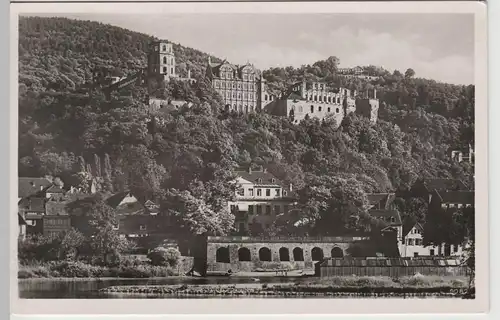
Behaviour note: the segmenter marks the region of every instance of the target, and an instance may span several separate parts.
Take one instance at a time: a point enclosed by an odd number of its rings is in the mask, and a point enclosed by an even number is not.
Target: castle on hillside
[[[371,122],[376,123],[378,118],[379,101],[377,98],[375,89],[361,97],[358,96],[357,92],[344,88],[330,88],[326,83],[318,82],[308,83],[305,81],[293,84],[285,94],[265,106],[264,111],[272,115],[290,117],[295,124],[306,118],[311,118],[324,119],[328,117],[335,119],[338,126],[345,116],[350,113],[355,112],[365,117],[369,118]]]
[[[176,61],[172,43],[171,43],[166,40],[157,40],[151,42],[149,47],[148,58],[148,64],[147,68],[149,76],[153,77],[157,77],[163,80],[168,81],[173,79],[184,81],[191,83],[197,82],[192,77],[189,69],[187,78],[183,78],[179,76],[176,72]]]
[[[206,73],[206,77],[211,81],[213,87],[219,94],[222,98],[225,107],[227,111],[235,111],[247,113],[252,112],[261,112],[263,104],[269,103],[274,96],[267,94],[265,81],[262,77],[260,71],[250,63],[240,66],[229,63],[225,60],[219,63],[212,63],[210,57],[209,59]]]

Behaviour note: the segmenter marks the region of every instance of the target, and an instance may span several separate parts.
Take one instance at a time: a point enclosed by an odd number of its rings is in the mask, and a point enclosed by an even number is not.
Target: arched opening
[[[163,63],[166,64],[167,64],[167,58],[165,57],[163,57]]]
[[[301,248],[297,247],[293,249],[293,253],[294,261],[304,261],[304,259],[303,250]]]
[[[288,248],[283,247],[279,249],[279,253],[280,261],[290,261],[289,251]]]
[[[339,257],[343,257],[343,252],[341,248],[337,247],[336,247],[331,250],[331,256],[332,258]]]
[[[222,248],[218,248],[216,252],[216,262],[229,263],[230,263],[229,248],[227,247],[220,247]]]
[[[239,261],[251,261],[251,254],[249,249],[245,247],[238,249],[238,257]]]
[[[259,260],[262,261],[271,261],[271,250],[269,248],[265,247],[264,247],[259,250]]]
[[[324,256],[323,251],[322,249],[318,247],[314,247],[311,252],[311,256],[313,261],[319,261],[323,260]]]

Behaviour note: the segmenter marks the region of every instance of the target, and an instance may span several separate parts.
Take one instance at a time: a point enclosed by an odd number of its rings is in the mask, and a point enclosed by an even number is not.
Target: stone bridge
[[[341,257],[349,255],[348,248],[354,243],[368,241],[369,237],[351,237],[293,238],[289,237],[283,238],[278,237],[266,238],[261,238],[234,236],[228,237],[207,237],[207,271],[221,271],[225,272],[229,270],[233,272],[243,271],[247,272],[282,269],[296,270],[313,269],[315,263],[329,257]]]

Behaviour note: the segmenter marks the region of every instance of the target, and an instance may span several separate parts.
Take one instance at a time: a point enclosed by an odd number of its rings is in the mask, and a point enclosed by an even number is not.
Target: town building
[[[173,44],[166,40],[155,40],[150,43],[148,55],[148,64],[147,68],[149,77],[160,79],[168,82],[172,79],[189,82],[191,84],[197,81],[191,77],[191,70],[187,70],[187,77],[182,77],[177,73],[176,66],[176,59],[173,48]]]
[[[436,256],[460,256],[463,254],[464,246],[463,244],[454,245],[452,244],[448,245],[444,243],[440,245],[432,245],[424,246],[423,237],[424,228],[419,222],[410,221],[404,224],[403,233],[404,238],[401,253],[402,257]]]
[[[420,179],[415,182],[410,189],[409,196],[415,197],[419,197],[425,199],[430,203],[431,202],[434,191],[442,192],[453,191],[469,191],[469,187],[462,181],[458,179],[433,178],[431,179]]]
[[[227,111],[235,111],[244,113],[259,112],[262,108],[263,103],[270,100],[273,96],[266,92],[265,81],[261,76],[260,71],[250,63],[240,66],[229,63],[225,60],[219,63],[212,63],[209,57],[206,76],[211,82],[213,88],[218,92],[222,99],[225,107]]]
[[[297,214],[295,210],[296,197],[291,184],[287,185],[278,179],[264,168],[256,169],[249,168],[243,170],[241,169],[236,172],[237,177],[235,182],[237,186],[235,201],[228,203],[230,210],[235,213],[236,221],[236,227],[239,233],[244,234],[254,227],[253,224],[259,224],[263,230],[268,229],[279,217]]]
[[[52,182],[49,178],[31,177],[18,177],[18,203],[22,199],[37,195],[42,193],[48,187],[52,186]]]
[[[450,152],[451,154],[451,158],[452,160],[460,163],[463,162],[467,162],[471,164],[474,163],[475,154],[474,147],[470,144],[465,149],[464,147],[458,148],[452,148]]]
[[[378,118],[379,101],[376,98],[376,90],[373,90],[373,96],[358,97],[357,92],[344,88],[331,88],[325,83],[318,82],[308,83],[304,81],[292,85],[285,94],[268,104],[264,107],[264,111],[272,115],[289,117],[295,124],[307,118],[312,118],[323,119],[330,118],[335,119],[337,127],[348,113],[355,112],[370,119],[374,124]]]

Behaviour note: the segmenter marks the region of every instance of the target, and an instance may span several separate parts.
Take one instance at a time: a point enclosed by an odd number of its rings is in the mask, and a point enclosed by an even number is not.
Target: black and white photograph
[[[329,3],[263,3],[257,4],[219,3],[211,9],[200,4],[167,4],[113,3],[92,5],[94,10],[71,10],[71,4],[49,10],[48,4],[20,5],[13,17],[15,48],[15,122],[15,176],[18,193],[9,218],[16,220],[13,266],[18,301],[55,300],[118,300],[169,300],[171,304],[251,299],[258,301],[320,299],[340,304],[360,298],[375,303],[396,301],[461,305],[475,300],[489,270],[477,266],[487,263],[487,240],[476,238],[487,235],[486,107],[484,67],[485,48],[485,5],[455,7],[445,2],[436,11],[383,11],[374,3],[359,12],[341,7],[288,12],[285,8],[321,8]]]

